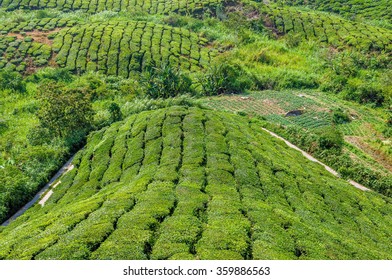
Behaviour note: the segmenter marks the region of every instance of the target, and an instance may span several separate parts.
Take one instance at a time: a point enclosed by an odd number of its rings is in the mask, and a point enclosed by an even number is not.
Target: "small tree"
[[[114,102],[111,102],[109,106],[110,117],[110,123],[122,120],[122,115],[121,110],[118,104]]]
[[[76,135],[84,134],[91,129],[93,115],[94,113],[90,100],[90,94],[84,88],[70,89],[66,88],[64,85],[52,82],[47,83],[49,84],[42,85],[38,96],[41,106],[38,112],[38,117],[42,128],[48,129],[51,134],[57,137],[64,138]]]

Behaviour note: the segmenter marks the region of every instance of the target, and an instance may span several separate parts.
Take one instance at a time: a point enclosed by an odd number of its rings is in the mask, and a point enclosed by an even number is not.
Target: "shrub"
[[[4,90],[8,89],[9,90],[17,91],[22,93],[26,91],[26,85],[24,81],[22,76],[18,73],[10,70],[11,69],[6,69],[1,71],[0,72],[0,89]]]
[[[250,78],[239,65],[233,65],[223,62],[221,64],[212,66],[208,70],[204,75],[199,78],[199,82],[201,86],[201,91],[203,95],[210,96],[222,94],[237,93],[243,92],[243,91],[252,87],[254,82]]]
[[[340,108],[333,110],[332,118],[332,122],[335,124],[342,124],[350,122],[350,120],[349,115]]]
[[[110,113],[110,123],[122,120],[122,114],[120,108],[118,104],[114,102],[110,103],[110,104],[108,109]]]
[[[87,133],[91,128],[93,112],[89,94],[86,89],[82,88],[72,89],[67,88],[63,85],[50,82],[46,84],[42,84],[38,98],[41,104],[41,108],[38,112],[38,116],[41,128],[47,128],[55,137],[65,138]]]
[[[60,82],[64,82],[68,83],[73,81],[73,77],[71,73],[68,69],[64,68],[44,68],[26,79],[31,80],[35,82],[39,82],[45,79],[54,80],[52,81]]]
[[[175,97],[185,93],[192,93],[191,86],[192,82],[190,78],[179,70],[175,68],[166,62],[161,65],[161,67],[151,66],[147,67],[146,71],[142,75],[141,83],[144,88],[147,95],[148,96],[155,99],[158,98],[164,98]]]
[[[380,86],[374,83],[361,80],[359,78],[349,79],[345,91],[346,92],[345,97],[346,99],[355,101],[362,104],[371,103],[377,106],[383,105],[385,98],[383,90]]]
[[[320,133],[319,138],[319,146],[323,149],[334,149],[341,150],[344,143],[343,135],[339,130],[334,127],[323,128],[323,131]]]

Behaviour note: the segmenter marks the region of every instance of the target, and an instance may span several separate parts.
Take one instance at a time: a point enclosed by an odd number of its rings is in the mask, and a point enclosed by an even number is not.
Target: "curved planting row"
[[[390,236],[392,205],[379,195],[360,191],[326,172],[320,165],[310,162],[299,153],[262,131],[258,123],[243,117],[194,108],[173,107],[140,113],[91,135],[85,148],[77,154],[73,162],[75,168],[63,175],[53,194],[43,207],[38,204],[8,226],[0,229],[0,259],[390,259],[392,250]]]
[[[159,65],[164,62],[169,62],[173,65],[189,70],[196,70],[210,62],[213,51],[206,47],[207,40],[194,33],[182,29],[140,21],[114,22],[100,22],[75,26],[76,22],[57,19],[45,19],[29,23],[25,22],[17,24],[11,23],[0,26],[0,49],[0,68],[9,67],[21,72],[28,71],[33,71],[34,68],[48,65],[65,67],[72,71],[80,72],[93,70],[107,74],[128,77],[132,71],[142,71],[147,66],[153,64]]]
[[[54,65],[53,54],[51,46],[53,38],[56,36],[58,30],[62,28],[74,26],[76,22],[72,20],[53,18],[55,19],[48,19],[20,22],[0,23],[0,69],[7,67],[8,68],[21,72],[32,72],[38,67],[49,65]]]
[[[9,33],[19,33],[23,34],[23,32],[40,31],[46,32],[51,31],[57,28],[71,27],[77,24],[77,21],[68,19],[60,18],[46,18],[42,19],[25,21],[17,21],[2,23],[0,23],[0,34],[5,35]]]
[[[392,20],[392,6],[390,0],[380,0],[376,1],[368,0],[362,0],[360,1],[354,0],[290,0],[280,1],[282,0],[273,0],[273,2],[280,3],[284,2],[285,5],[291,5],[296,6],[300,5],[309,6],[316,9],[328,12],[332,12],[340,14],[348,18],[356,18],[361,17],[378,20],[384,19],[387,20]]]
[[[135,12],[133,11],[146,12],[152,14],[167,14],[171,12],[186,13],[197,11],[201,11],[208,7],[221,3],[222,0],[154,0],[110,0],[112,1],[104,0],[97,0],[93,1],[85,0],[50,0],[46,1],[32,0],[0,0],[0,7],[3,7],[10,11],[17,9],[35,9],[56,8],[65,12],[78,10],[82,10],[91,13],[95,13],[108,10],[117,12],[124,11]]]
[[[273,29],[276,33],[281,34],[293,33],[298,34],[305,40],[314,39],[337,47],[348,46],[363,50],[377,50],[392,51],[392,31],[390,30],[343,19],[339,17],[317,12],[300,11],[295,9],[275,6],[273,5],[263,5],[262,12],[265,17],[265,24]]]

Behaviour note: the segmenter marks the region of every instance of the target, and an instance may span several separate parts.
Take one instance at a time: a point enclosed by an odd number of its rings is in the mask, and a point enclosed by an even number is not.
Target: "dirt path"
[[[29,202],[16,213],[1,225],[2,226],[7,226],[11,222],[20,216],[25,212],[32,206],[40,199],[42,200],[38,203],[43,206],[46,201],[54,191],[51,190],[46,194],[44,198],[41,199],[41,197],[53,184],[60,176],[69,171],[73,169],[72,161],[74,157],[73,155],[61,168],[44,187],[35,195],[33,199]],[[58,184],[58,183],[53,186],[54,189]]]
[[[296,150],[301,152],[306,158],[323,166],[327,171],[331,173],[337,177],[340,177],[338,173],[335,170],[321,162],[312,156],[293,144],[276,134],[264,128],[262,128],[263,130],[267,132],[271,135],[283,141],[290,147]],[[355,187],[363,191],[371,191],[371,190],[360,184],[352,180],[348,180],[349,183]]]

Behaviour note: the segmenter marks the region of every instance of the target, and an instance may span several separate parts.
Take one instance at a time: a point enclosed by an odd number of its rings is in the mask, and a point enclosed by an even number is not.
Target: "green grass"
[[[143,112],[91,135],[85,148],[78,153],[74,161],[75,169],[61,178],[62,183],[54,190],[54,194],[44,206],[36,205],[0,232],[0,259],[7,259],[282,259],[392,259],[390,241],[388,237],[392,222],[391,218],[392,208],[390,201],[380,195],[361,191],[326,172],[321,166],[306,159],[298,152],[261,130],[260,122],[248,118],[191,107],[175,107]],[[127,161],[128,154],[142,150],[139,160]],[[174,176],[158,175],[168,168]],[[106,162],[95,167],[95,161]],[[170,156],[171,150],[178,150],[174,154]]]
[[[55,138],[47,140],[30,134],[38,123],[37,87],[46,79],[66,82],[68,88],[88,88],[92,90],[91,101],[95,111],[93,127],[87,146],[78,153],[74,161],[75,169],[66,174],[45,207],[35,206],[0,234],[0,259],[220,259],[308,259],[391,258],[386,236],[390,230],[390,202],[377,195],[358,192],[342,181],[331,177],[272,139],[246,118],[189,107],[195,102],[186,97],[179,100],[132,100],[145,94],[139,80],[147,66],[167,62],[191,77],[194,94],[200,93],[200,82],[215,64],[226,64],[239,72],[238,83],[255,92],[244,95],[215,97],[202,101],[207,107],[252,116],[261,116],[273,124],[296,126],[312,133],[331,126],[333,110],[341,106],[352,122],[336,126],[346,136],[359,137],[375,150],[391,157],[386,110],[374,106],[389,107],[391,88],[390,54],[392,38],[388,14],[383,1],[368,7],[368,1],[359,1],[349,9],[340,6],[341,1],[307,1],[309,8],[297,7],[304,1],[286,1],[286,5],[264,4],[248,1],[231,2],[218,0],[128,1],[96,1],[72,0],[28,1],[0,0],[0,70],[5,68],[24,74],[27,91],[0,90],[0,217],[2,221],[17,210],[42,187],[70,154],[72,149],[66,139]],[[345,150],[371,168],[385,170],[370,155],[354,146],[346,145]],[[126,120],[111,125],[112,102],[117,104]],[[304,113],[297,117],[283,117],[286,112],[303,108]],[[172,104],[181,104],[187,106],[135,114],[148,109],[165,108]],[[373,105],[364,106],[342,101],[342,97]],[[380,95],[384,100],[369,101],[367,95]],[[336,96],[308,89],[336,92]]]

